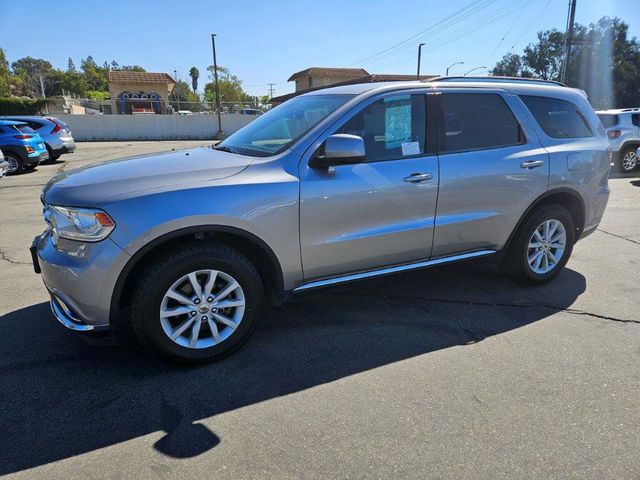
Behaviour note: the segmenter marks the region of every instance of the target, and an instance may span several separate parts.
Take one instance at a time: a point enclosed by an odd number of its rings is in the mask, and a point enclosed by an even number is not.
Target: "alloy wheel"
[[[232,335],[242,320],[245,310],[245,296],[241,286],[232,276],[222,271],[208,269],[195,271],[183,276],[171,285],[162,299],[159,312],[161,325],[165,333],[173,342],[186,348],[199,349],[211,347],[224,341]]]
[[[5,159],[8,163],[9,164],[8,169],[8,173],[15,173],[18,169],[18,162],[14,157],[10,156],[6,156]]]
[[[638,158],[637,153],[632,150],[629,150],[624,156],[622,160],[622,164],[623,168],[626,172],[633,170],[636,166]]]
[[[561,260],[565,250],[567,239],[566,229],[560,221],[555,219],[549,219],[540,224],[534,231],[529,241],[527,252],[527,256],[528,264],[532,271],[538,274],[545,274],[554,269]]]

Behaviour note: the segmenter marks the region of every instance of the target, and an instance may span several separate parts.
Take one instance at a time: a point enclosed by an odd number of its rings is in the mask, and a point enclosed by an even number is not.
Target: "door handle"
[[[429,180],[433,177],[431,173],[412,173],[411,175],[404,178],[404,181],[407,182],[414,183],[418,183]]]
[[[539,167],[544,165],[544,161],[540,160],[535,160],[531,161],[526,161],[520,164],[521,168],[529,169]]]

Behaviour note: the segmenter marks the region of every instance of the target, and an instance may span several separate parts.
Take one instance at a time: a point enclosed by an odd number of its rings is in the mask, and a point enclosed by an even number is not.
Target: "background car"
[[[5,160],[1,149],[0,152],[0,178],[1,178],[7,173],[9,166],[8,162]]]
[[[614,166],[620,171],[624,173],[629,173],[635,169],[640,164],[640,160],[637,154],[637,150],[640,145],[640,108],[629,108],[625,109],[598,111],[596,112],[606,130],[614,156]]]
[[[24,122],[13,121],[9,120],[0,120],[0,150],[2,150],[5,158],[9,165],[8,173],[14,174],[23,172],[26,169],[34,169],[40,162],[49,159],[49,154],[43,140],[35,131]]]
[[[75,150],[76,146],[69,127],[63,122],[55,117],[29,116],[3,116],[2,119],[24,122],[32,129],[39,134],[44,141],[47,150],[49,154],[49,161],[56,161],[62,154],[71,153]]]
[[[250,115],[259,116],[265,113],[258,109],[245,108],[241,110],[240,110],[239,114],[246,115]]]

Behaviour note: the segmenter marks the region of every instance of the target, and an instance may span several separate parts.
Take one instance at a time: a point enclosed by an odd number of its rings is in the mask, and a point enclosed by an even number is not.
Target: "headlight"
[[[114,221],[103,211],[96,209],[64,207],[50,205],[45,210],[44,216],[46,221],[51,224],[54,235],[67,239],[89,242],[96,242],[102,240],[108,236],[115,227]]]

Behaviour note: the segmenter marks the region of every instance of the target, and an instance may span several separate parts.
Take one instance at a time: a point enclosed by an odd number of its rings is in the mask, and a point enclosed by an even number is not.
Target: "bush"
[[[93,90],[89,90],[86,94],[87,98],[91,100],[98,101],[103,101],[107,100],[111,97],[110,96],[109,92],[99,91]]]
[[[45,99],[34,99],[18,97],[0,97],[0,115],[36,115],[41,113],[49,101]]]

